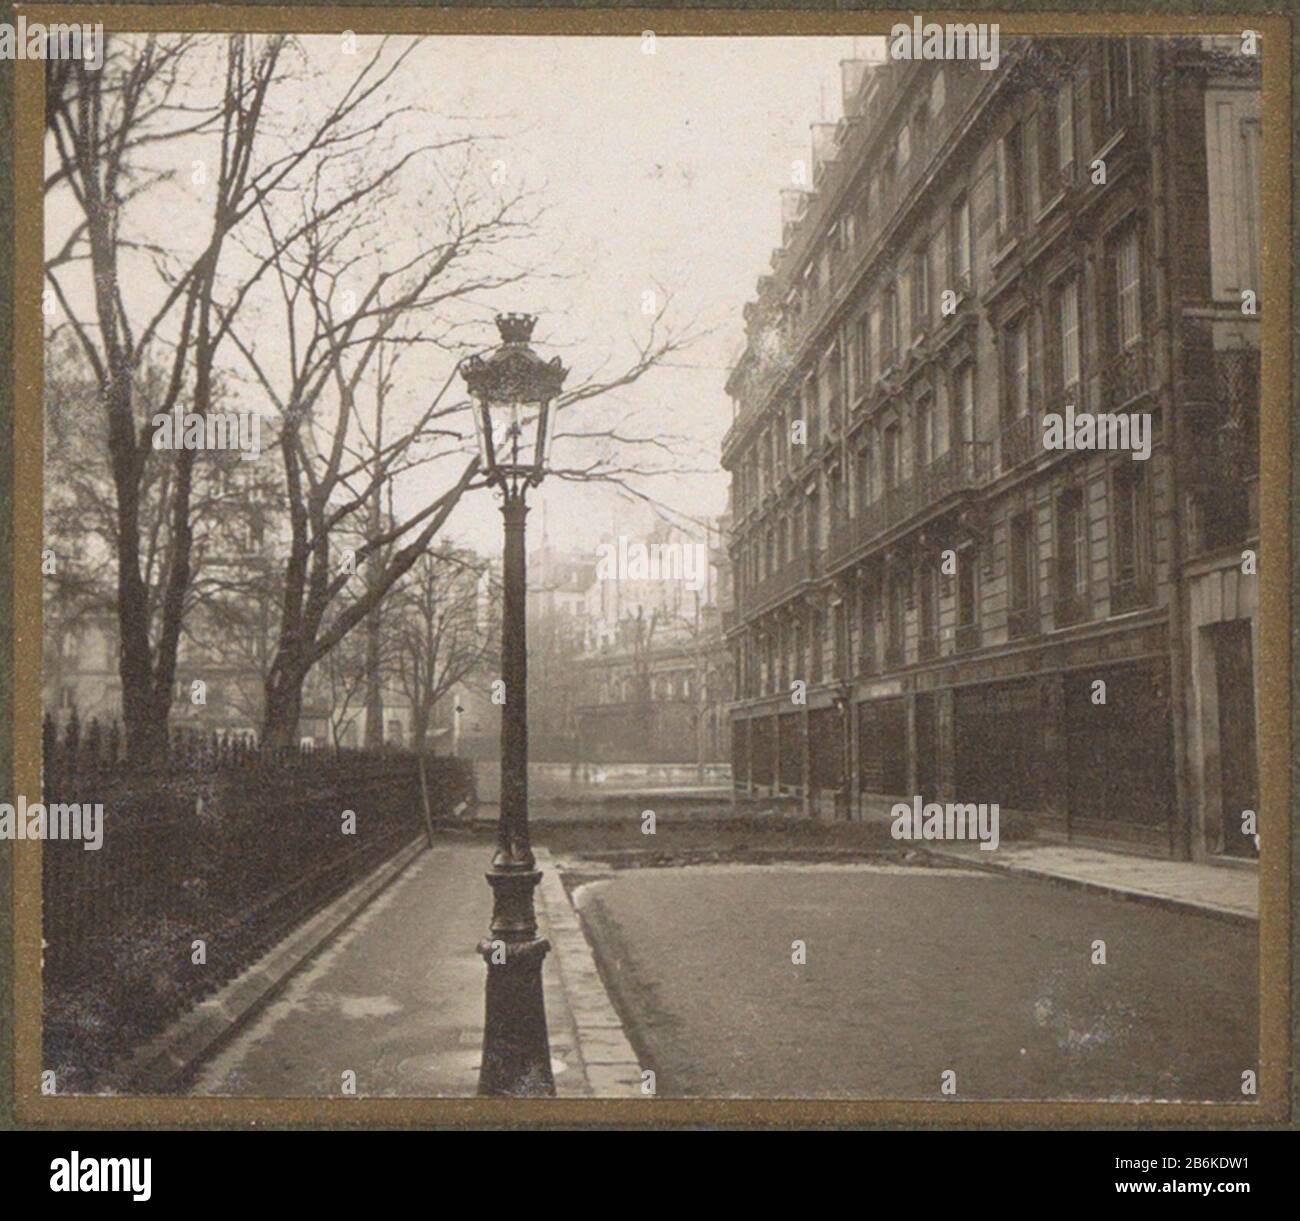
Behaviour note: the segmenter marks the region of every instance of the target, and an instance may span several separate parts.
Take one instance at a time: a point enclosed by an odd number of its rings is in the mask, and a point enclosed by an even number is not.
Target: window
[[[858,389],[867,385],[868,377],[870,342],[870,320],[865,314],[857,319],[854,332],[853,355],[854,384]]]
[[[944,282],[945,271],[944,262],[944,235],[941,231],[932,238],[930,245],[930,265],[927,275],[927,292],[933,317],[941,317],[939,310],[939,298]]]
[[[891,576],[888,607],[888,645],[891,656],[900,663],[903,657],[906,605],[906,587],[908,576],[905,572],[897,571]]]
[[[910,158],[910,129],[908,125],[904,124],[898,134],[897,141],[897,166],[900,170],[906,166]]]
[[[1063,170],[1074,161],[1074,152],[1073,83],[1067,80],[1057,91],[1055,102],[1057,169]]]
[[[1004,343],[1004,393],[1003,406],[1006,426],[1028,414],[1030,394],[1030,360],[1028,318],[1024,316],[1008,330]]]
[[[864,589],[859,597],[860,623],[860,652],[863,672],[870,672],[874,670],[876,603],[876,595]]]
[[[1057,499],[1056,597],[1058,602],[1057,625],[1075,622],[1085,616],[1085,601],[1087,589],[1087,557],[1084,504],[1082,491],[1072,488]]]
[[[997,145],[997,174],[999,230],[1005,236],[1017,230],[1021,222],[1024,200],[1023,150],[1022,131],[1018,124],[1010,129]]]
[[[1037,213],[1046,197],[1050,199],[1054,191],[1049,191],[1045,196],[1041,189],[1040,175],[1043,167],[1043,159],[1039,145],[1040,139],[1040,114],[1034,114],[1027,120],[1023,131],[1022,144],[1024,161],[1023,172],[1024,183],[1028,193],[1028,218],[1032,219]],[[1044,117],[1041,126],[1050,126],[1050,120]]]
[[[897,349],[898,337],[898,293],[896,285],[890,285],[885,294],[884,303],[883,328],[881,339],[880,365],[883,370],[893,364]]]
[[[929,642],[931,649],[938,636],[938,569],[932,560],[922,566],[919,576],[920,594],[920,614],[919,633],[923,642]]]
[[[962,195],[954,205],[951,213],[949,243],[950,256],[949,261],[949,274],[960,283],[969,284],[971,272],[971,250],[970,211],[968,198]]]
[[[1129,224],[1113,244],[1109,261],[1112,284],[1112,338],[1117,349],[1121,351],[1130,347],[1141,338],[1139,239],[1136,225]]]
[[[929,284],[927,248],[923,245],[914,252],[912,278],[912,297],[913,319],[918,328],[927,320],[929,309]]]
[[[1010,522],[1010,603],[1012,611],[1024,611],[1033,607],[1037,572],[1037,551],[1031,514],[1026,512],[1016,515]]]
[[[947,453],[950,442],[950,408],[946,400],[946,382],[941,378],[936,381],[936,402],[932,417],[932,443],[931,448],[932,456],[937,459]]]
[[[815,444],[819,435],[819,407],[817,382],[815,376],[810,374],[805,380],[804,391],[804,414],[806,422],[807,440],[809,447]]]
[[[1071,276],[1060,288],[1057,295],[1057,316],[1060,370],[1060,387],[1067,390],[1080,381],[1080,358],[1078,292],[1077,280]]]
[[[1150,557],[1150,525],[1145,472],[1145,464],[1126,463],[1116,465],[1112,486],[1113,504],[1113,578],[1116,587],[1112,592],[1112,614],[1146,601],[1144,591],[1149,573]]]
[[[856,454],[854,467],[856,512],[860,515],[871,500],[870,461],[870,454],[868,448],[862,447]]]
[[[946,85],[945,74],[943,68],[939,67],[931,81],[929,97],[929,107],[931,115],[938,115],[945,105]]]
[[[900,479],[900,433],[899,426],[895,423],[886,428],[884,434],[884,475],[886,491],[891,491],[898,486]]]
[[[840,468],[837,464],[830,473],[829,480],[829,507],[831,528],[834,529],[840,525],[844,519],[844,487]]]
[[[1132,39],[1111,37],[1104,40],[1103,101],[1104,115],[1107,120],[1114,120],[1126,113],[1134,95],[1134,52]]]
[[[974,424],[974,367],[968,361],[958,369],[955,378],[955,392],[953,406],[953,430],[955,440],[959,442],[971,442],[975,440]]]
[[[1259,161],[1259,99],[1254,92],[1224,89],[1207,92],[1205,101],[1206,141],[1212,293],[1216,300],[1231,298],[1239,301],[1241,289],[1259,290],[1258,246],[1258,212],[1260,196]]]
[[[915,411],[914,434],[915,461],[918,472],[924,469],[932,459],[932,410],[930,401],[927,397],[917,403]]]
[[[1240,237],[1241,253],[1238,266],[1243,272],[1248,286],[1257,288],[1259,281],[1258,266],[1259,232],[1258,228],[1260,123],[1258,118],[1243,120],[1240,126],[1240,144],[1243,172],[1241,181],[1246,185],[1241,194],[1243,209],[1243,223]]]
[[[977,573],[977,563],[975,547],[966,547],[959,553],[957,569],[957,618],[959,626],[971,626],[977,621],[976,581]]]

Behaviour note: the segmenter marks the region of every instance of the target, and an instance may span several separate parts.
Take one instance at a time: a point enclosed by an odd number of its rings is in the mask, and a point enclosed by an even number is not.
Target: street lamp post
[[[551,945],[537,934],[533,890],[541,879],[530,844],[527,803],[528,732],[527,709],[525,491],[542,480],[553,418],[551,406],[568,374],[558,357],[546,362],[528,345],[536,318],[525,314],[503,314],[496,318],[502,344],[487,354],[468,358],[460,367],[475,405],[474,415],[482,468],[489,483],[501,488],[504,525],[502,671],[504,690],[501,721],[501,775],[497,844],[487,876],[494,897],[489,937],[477,946],[487,965],[484,1036],[479,1081],[480,1096],[549,1096],[555,1094],[542,989],[542,962]]]

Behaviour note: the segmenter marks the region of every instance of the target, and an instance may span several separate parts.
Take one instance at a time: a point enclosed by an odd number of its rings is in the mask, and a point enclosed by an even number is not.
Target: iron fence
[[[419,757],[407,751],[259,749],[251,744],[184,731],[174,735],[166,755],[145,767],[127,765],[115,727],[104,733],[93,721],[84,735],[74,718],[60,735],[46,718],[43,803],[102,807],[100,846],[92,851],[76,840],[46,840],[42,852],[42,977],[46,1063],[85,1088],[98,1088],[111,1063],[250,965],[275,943],[424,830]],[[424,766],[432,818],[447,818],[475,792],[472,765],[461,759],[425,756]]]

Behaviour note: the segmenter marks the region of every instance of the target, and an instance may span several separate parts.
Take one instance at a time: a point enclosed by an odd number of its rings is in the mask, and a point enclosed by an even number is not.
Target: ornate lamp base
[[[494,912],[490,938],[479,943],[478,949],[487,966],[484,1039],[478,1091],[480,1096],[537,1097],[555,1096],[543,994],[542,965],[551,943],[537,936],[532,912],[532,891],[541,879],[540,871],[503,870],[485,875],[494,892]]]

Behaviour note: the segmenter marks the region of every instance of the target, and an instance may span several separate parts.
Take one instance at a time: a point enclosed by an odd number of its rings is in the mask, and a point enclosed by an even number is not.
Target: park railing
[[[42,853],[43,998],[46,1063],[78,1066],[89,1085],[114,1060],[253,963],[263,952],[426,829],[418,756],[402,751],[259,749],[252,744],[182,731],[174,734],[166,757],[136,768],[121,759],[118,734],[71,724],[60,734],[46,721],[43,800],[46,805],[102,806],[101,845],[93,851],[77,840],[45,841]],[[423,762],[432,819],[448,818],[474,795],[473,765],[461,759],[425,755]]]

